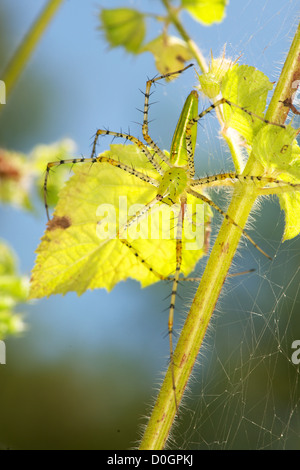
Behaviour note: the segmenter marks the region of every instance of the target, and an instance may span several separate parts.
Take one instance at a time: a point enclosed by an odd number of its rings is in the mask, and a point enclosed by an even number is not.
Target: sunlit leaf
[[[297,236],[300,232],[300,192],[296,192],[292,194],[289,193],[283,194],[279,196],[280,204],[281,208],[285,211],[285,228],[284,232],[283,241],[291,239]]]
[[[293,152],[293,144],[296,134],[296,130],[290,126],[286,126],[285,129],[271,125],[267,125],[262,127],[254,138],[253,145],[253,151],[256,157],[262,164],[265,168],[274,169],[278,172],[288,172],[292,167],[295,160],[295,155]]]
[[[42,297],[52,294],[76,291],[79,295],[87,290],[103,287],[109,290],[117,283],[130,277],[141,282],[143,287],[159,280],[135,255],[133,251],[123,244],[116,236],[116,232],[139,208],[153,199],[158,189],[120,169],[106,163],[74,165],[74,174],[61,192],[58,205],[37,251],[37,260],[32,274],[31,289],[31,297]],[[164,277],[174,274],[176,259],[176,243],[174,237],[178,212],[174,214],[168,204],[161,204],[156,206],[161,212],[165,224],[163,228],[158,224],[159,213],[155,212],[141,222],[130,227],[127,239],[142,258]],[[182,272],[186,275],[193,269],[197,261],[204,254],[205,232],[204,222],[208,220],[210,210],[205,208],[204,217],[200,223],[193,240],[188,238],[191,234],[188,225],[183,238],[183,254]],[[151,176],[158,178],[142,153],[135,146],[112,145],[110,151],[104,153]],[[191,197],[188,200],[191,218],[196,210],[196,204],[203,217],[203,204]]]
[[[225,49],[222,56],[215,59],[212,57],[209,67],[208,72],[198,75],[199,83],[200,83],[199,90],[206,96],[211,99],[215,98],[220,94],[222,82],[224,78],[227,73],[234,65],[233,61],[225,57]]]
[[[192,59],[192,55],[187,46],[185,42],[178,38],[173,36],[161,35],[155,39],[144,46],[142,50],[143,52],[146,51],[150,52],[154,55],[156,67],[159,73],[163,74],[181,69],[184,67],[186,62]],[[176,74],[174,77],[170,77],[170,79],[176,78]]]
[[[70,139],[63,139],[63,140],[46,145],[42,144],[35,146],[29,155],[31,171],[35,175],[34,182],[38,194],[42,202],[44,202],[44,192],[43,192],[46,167],[49,162],[57,161],[69,158],[74,154],[76,147],[75,142]],[[58,197],[58,193],[65,179],[69,177],[70,171],[70,165],[64,165],[59,172],[51,172],[48,178],[47,191],[47,201],[49,206],[53,206],[57,203]]]
[[[228,2],[227,0],[181,0],[182,7],[186,9],[196,20],[206,25],[210,25],[213,23],[222,21],[225,15],[225,9]]]
[[[295,184],[300,184],[300,150],[295,140],[297,131],[289,125],[284,128],[270,124],[264,123],[259,119],[234,106],[223,105],[222,114],[226,126],[235,129],[245,140],[248,145],[248,149],[263,166],[267,175],[271,175],[278,179]],[[219,85],[222,96],[241,107],[263,118],[266,105],[267,95],[273,85],[265,75],[253,67],[242,65],[232,65],[223,74],[221,67],[219,74],[211,67],[208,73],[201,75],[199,79],[202,90],[218,90]],[[285,212],[285,224],[284,240],[290,239],[300,234],[300,199],[299,192],[295,190],[294,192],[279,193],[280,206]]]
[[[254,67],[245,65],[235,65],[229,69],[223,78],[221,88],[222,96],[234,103],[262,117],[263,117],[266,105],[267,95],[274,85],[269,81],[268,77]],[[248,144],[252,143],[253,136],[258,130],[262,126],[262,122],[258,119],[233,106],[224,106],[224,119],[226,124],[240,133],[246,140]]]
[[[117,9],[101,9],[100,17],[101,23],[101,28],[104,32],[107,40],[112,47],[123,46],[128,51],[134,53],[138,53],[145,36],[146,28],[143,14],[136,10],[128,8],[119,8]]]
[[[291,239],[297,236],[300,232],[300,191],[291,192],[285,193],[279,195],[280,206],[285,213],[285,228],[284,232],[283,241]],[[300,149],[296,141],[294,141],[292,147],[292,152],[290,160],[291,162],[287,169],[285,173],[281,173],[279,176],[281,180],[289,181],[295,184],[300,184]]]

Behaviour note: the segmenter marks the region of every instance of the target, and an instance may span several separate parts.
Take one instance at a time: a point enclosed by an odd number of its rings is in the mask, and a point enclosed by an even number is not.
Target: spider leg
[[[259,195],[265,196],[268,195],[273,195],[282,194],[294,191],[295,190],[300,190],[300,184],[296,184],[282,181],[283,184],[284,182],[284,185],[270,188],[260,188],[259,191]],[[277,180],[273,182],[277,183]]]
[[[154,157],[150,152],[146,146],[137,138],[128,134],[121,132],[115,132],[107,130],[98,129],[95,136],[92,149],[91,158],[95,158],[96,152],[96,148],[99,136],[104,135],[110,135],[114,137],[121,138],[125,139],[125,141],[129,141],[137,145],[137,146],[146,157],[152,165],[158,172],[161,175],[163,175],[163,171],[160,165],[156,161]]]
[[[180,274],[182,262],[182,236],[186,203],[186,196],[182,196],[180,210],[178,218],[177,226],[176,243],[176,266],[172,289],[170,307],[168,325],[168,329],[170,352],[170,363],[172,378],[172,385],[174,396],[176,412],[178,412],[178,405],[176,393],[175,371],[174,369],[175,365],[174,361],[173,344],[173,328],[174,318],[175,304],[178,287],[180,280]]]
[[[126,232],[129,227],[135,223],[137,223],[151,210],[153,206],[162,201],[163,197],[162,195],[158,194],[149,202],[144,205],[143,208],[138,211],[131,217],[128,220],[117,233],[117,236],[120,240],[125,231]]]
[[[149,135],[148,124],[148,120],[149,102],[151,86],[156,82],[163,79],[168,78],[174,75],[180,74],[184,71],[192,66],[194,64],[191,64],[186,67],[182,69],[177,71],[164,74],[154,78],[147,81],[146,86],[144,107],[143,118],[143,123],[142,130],[144,139],[147,143],[155,152],[159,157],[162,160],[169,166],[172,166],[170,162],[168,157],[161,151],[157,145],[151,138]]]
[[[212,111],[216,108],[224,104],[228,104],[229,106],[237,108],[241,110],[250,116],[260,120],[265,123],[277,126],[285,129],[286,127],[285,125],[273,122],[266,119],[260,116],[244,107],[242,107],[230,101],[225,98],[222,98],[212,104],[198,115],[190,120],[189,124],[186,129],[186,144],[188,156],[190,159],[193,154],[192,145],[192,137],[191,130],[194,125],[203,117]],[[190,176],[193,177],[195,173],[190,171]]]
[[[226,276],[228,277],[234,277],[251,273],[251,272],[255,272],[255,269],[251,269],[244,271],[235,273],[231,273]],[[200,282],[202,278],[200,277],[185,277],[179,279],[180,283],[182,281],[196,282]]]
[[[50,162],[47,164],[44,181],[44,203],[46,211],[48,222],[50,219],[49,212],[49,208],[47,200],[47,186],[49,173],[51,168],[65,164],[86,163],[90,162],[93,163],[99,163],[104,162],[121,169],[138,178],[145,182],[157,187],[160,185],[155,179],[148,176],[132,168],[127,165],[120,162],[109,157],[99,155],[98,157],[84,158],[85,157],[79,158],[69,159]]]
[[[274,177],[261,176],[249,175],[243,175],[232,172],[228,172],[226,173],[209,176],[195,180],[190,181],[190,187],[198,186],[205,187],[205,186],[212,187],[219,185],[226,186],[235,184],[234,180],[246,183],[269,184],[276,184],[278,187],[268,188],[264,188],[258,187],[257,189],[263,193],[261,194],[274,194],[292,191],[296,189],[300,189],[300,184],[290,182],[278,179]]]
[[[271,260],[272,260],[272,258],[260,248],[245,230],[241,227],[225,212],[216,205],[212,200],[201,194],[196,192],[190,188],[186,191],[190,194],[208,204],[212,207],[217,211],[227,220],[240,230],[247,239],[254,245],[257,250],[261,252],[264,256]]]

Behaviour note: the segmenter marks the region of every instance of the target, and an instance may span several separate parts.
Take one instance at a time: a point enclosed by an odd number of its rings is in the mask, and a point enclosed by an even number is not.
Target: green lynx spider
[[[267,190],[267,194],[272,194],[271,183],[281,188],[280,192],[289,191],[293,189],[299,189],[299,185],[283,181],[270,177],[247,175],[242,175],[232,172],[195,179],[194,152],[196,137],[197,124],[199,120],[219,106],[226,105],[237,108],[250,115],[252,119],[258,119],[264,123],[286,128],[283,125],[271,122],[230,101],[225,98],[221,98],[199,114],[198,109],[198,94],[194,89],[188,96],[178,121],[172,142],[169,157],[159,148],[149,135],[148,130],[148,118],[149,102],[151,86],[156,82],[181,73],[193,65],[191,64],[181,70],[161,75],[147,81],[144,102],[142,133],[146,144],[134,136],[125,133],[99,129],[96,133],[90,158],[78,158],[49,162],[46,169],[44,184],[44,199],[47,216],[49,221],[49,211],[47,201],[47,182],[51,168],[65,164],[89,163],[106,163],[128,173],[157,188],[157,195],[133,216],[119,230],[117,237],[135,256],[140,262],[160,280],[170,280],[173,284],[171,296],[168,325],[168,331],[170,350],[170,361],[172,373],[172,384],[174,393],[176,410],[178,410],[178,405],[176,397],[176,387],[174,371],[173,348],[173,324],[175,304],[178,285],[181,280],[199,280],[195,278],[180,278],[182,259],[182,233],[186,211],[187,193],[209,205],[240,230],[245,237],[266,257],[271,259],[254,241],[244,229],[235,223],[233,219],[210,199],[199,191],[217,185],[233,185],[237,183],[259,184],[261,188]],[[176,264],[175,273],[167,277],[160,274],[137,252],[132,244],[122,237],[123,232],[131,225],[138,222],[142,218],[156,205],[162,203],[170,205],[179,204],[176,241]],[[96,149],[98,138],[102,135],[108,135],[124,139],[134,144],[143,153],[157,173],[157,179],[107,156],[100,155],[96,156]],[[162,162],[167,166],[167,170],[163,169]]]

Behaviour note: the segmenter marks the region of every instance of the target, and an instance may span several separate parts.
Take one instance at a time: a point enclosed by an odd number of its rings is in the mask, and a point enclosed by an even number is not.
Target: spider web
[[[199,449],[299,449],[300,443],[300,367],[292,362],[292,342],[300,337],[300,321],[299,317],[300,295],[299,241],[295,241],[283,248],[278,245],[274,261],[270,265],[262,264],[255,275],[243,280],[230,280],[214,314],[212,323],[206,336],[205,344],[198,359],[195,375],[190,384],[191,392],[184,403],[184,419],[173,435],[174,441],[179,448]]]
[[[250,220],[247,228],[260,246],[264,247],[273,258],[271,262],[265,260],[254,250],[242,241],[231,272],[236,272],[255,267],[256,273],[227,280],[212,319],[187,392],[182,404],[180,417],[169,441],[170,448],[195,449],[300,449],[300,366],[292,362],[293,342],[300,339],[300,242],[299,238],[281,244],[284,225],[284,217],[275,198],[261,200],[253,212],[255,219]],[[271,3],[267,1],[259,5],[256,29],[251,37],[243,38],[243,32],[236,29],[227,43],[238,44],[234,37],[239,37],[241,49],[235,46],[234,58],[243,52],[243,62],[254,63],[260,70],[266,70],[271,79],[278,80],[280,67],[269,72],[271,66],[266,51],[278,48],[282,51],[287,51],[298,18],[291,2],[285,2],[284,8],[278,4],[271,15]],[[198,171],[210,174],[221,172],[231,166],[223,144],[215,138],[217,129],[211,119],[206,119],[199,130],[204,136],[200,146],[208,149],[208,158],[202,156]],[[196,291],[184,285],[184,304],[187,311]],[[261,33],[265,38],[265,47],[257,58],[257,43]],[[256,8],[256,1],[250,1],[243,8],[242,15],[247,16],[247,11]],[[213,224],[213,233],[217,233],[220,222],[217,217]],[[279,16],[281,20],[280,28],[275,26]],[[294,117],[294,127],[300,126]],[[226,200],[222,193],[217,196]],[[180,320],[183,325],[185,316]],[[274,34],[268,34],[271,28]]]

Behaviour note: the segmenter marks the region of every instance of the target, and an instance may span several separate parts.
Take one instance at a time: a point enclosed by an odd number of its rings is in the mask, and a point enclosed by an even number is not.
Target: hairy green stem
[[[23,71],[31,56],[35,48],[39,42],[42,36],[57,10],[64,0],[49,0],[46,6],[29,31],[20,45],[12,59],[1,76],[1,78],[4,82],[6,87],[6,97],[8,97],[20,75]]]
[[[284,101],[291,102],[299,84],[300,78],[300,22],[290,48],[289,53],[285,61],[281,74],[280,79],[277,84],[275,89],[265,118],[273,122],[277,118],[277,122],[284,123],[290,108],[284,105]]]
[[[167,10],[170,22],[174,25],[184,41],[185,41],[191,53],[197,62],[199,67],[203,73],[207,73],[208,69],[207,63],[202,53],[196,44],[189,36],[179,19],[177,13],[177,9],[176,9],[170,5],[168,0],[161,0]]]
[[[180,403],[182,397],[196,360],[207,328],[214,310],[241,237],[241,231],[235,226],[225,219],[222,225],[208,261],[189,313],[174,352],[174,360],[175,366],[174,370],[177,402]],[[176,410],[172,385],[172,374],[171,367],[169,367],[139,449],[158,450],[163,449],[176,415]],[[285,95],[286,89],[285,83],[291,83],[298,72],[300,52],[300,28],[298,27],[293,43],[290,49],[267,113],[268,119],[279,122],[284,122],[285,116],[282,112],[282,101],[292,96]],[[243,185],[235,190],[227,213],[239,226],[244,227],[258,194],[252,186]],[[257,162],[254,155],[251,155],[245,169],[245,174],[262,175],[265,169]]]

